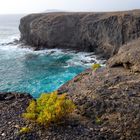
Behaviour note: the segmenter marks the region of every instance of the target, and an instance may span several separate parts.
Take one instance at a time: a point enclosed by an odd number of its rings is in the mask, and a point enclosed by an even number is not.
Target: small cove
[[[15,39],[19,39],[19,30],[18,32],[19,19],[22,17],[13,15],[12,17],[10,16],[0,16],[0,32],[1,30],[0,39],[0,92],[15,92],[30,93],[33,97],[37,98],[40,94],[41,93],[45,92],[46,93],[51,92],[57,89],[62,85],[73,78],[78,74],[90,67],[92,63],[102,63],[103,61],[99,60],[98,61],[96,57],[97,56],[92,53],[83,53],[81,52],[77,53],[70,51],[54,49],[43,50],[39,51],[34,51],[30,49],[22,48],[20,48],[22,44],[11,44],[13,43],[7,44],[10,42],[14,41]],[[8,24],[3,24],[6,22]]]

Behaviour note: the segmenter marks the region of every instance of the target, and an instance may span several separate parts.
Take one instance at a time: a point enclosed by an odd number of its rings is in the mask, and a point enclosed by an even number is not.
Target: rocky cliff
[[[93,133],[97,131],[97,138],[95,135],[94,139],[117,140],[138,140],[140,135],[140,122],[139,124],[140,118],[140,54],[140,39],[139,39],[132,42],[127,45],[122,46],[119,50],[117,54],[110,58],[107,62],[107,67],[98,69],[96,72],[90,69],[89,69],[82,73],[77,76],[72,80],[63,85],[59,90],[60,93],[64,92],[68,92],[68,97],[74,101],[78,108],[77,113],[84,117],[88,118],[87,124],[93,124]],[[96,124],[100,119],[100,123],[97,128]],[[99,117],[97,122],[96,117]]]
[[[27,106],[32,98],[30,95],[11,93],[0,93],[0,136],[2,140],[20,139],[49,140],[49,139],[66,140],[72,139],[77,140],[123,140],[139,140],[140,136],[140,68],[140,39],[134,39],[140,37],[140,11],[130,11],[132,12],[114,13],[55,13],[30,15],[21,19],[20,29],[21,31],[21,40],[23,40],[27,43],[33,45],[39,49],[42,47],[54,48],[52,47],[65,48],[72,48],[84,51],[102,51],[109,56],[115,52],[117,53],[109,59],[105,68],[101,67],[96,71],[89,69],[78,75],[72,80],[68,82],[58,89],[59,94],[67,93],[67,97],[74,101],[77,107],[72,116],[61,125],[55,125],[47,129],[39,126],[34,126],[34,128],[31,132],[23,134],[18,134],[22,126],[32,126],[32,124],[21,118],[21,114],[25,111]]]
[[[112,55],[117,52],[120,46],[136,38],[140,37],[140,10],[135,10],[133,11],[120,12],[106,13],[62,13],[64,12],[56,13],[51,13],[33,14],[26,16],[21,19],[19,28],[21,33],[21,40],[32,46],[36,49],[49,48],[60,48],[75,49],[81,51],[95,51],[100,53],[103,52],[108,58]]]

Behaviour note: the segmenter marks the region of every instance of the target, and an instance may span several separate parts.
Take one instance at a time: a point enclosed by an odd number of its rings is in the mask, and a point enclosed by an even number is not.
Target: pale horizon
[[[22,1],[18,0],[5,0],[1,2],[0,9],[0,14],[24,14],[33,13],[44,12],[50,10],[66,11],[71,12],[101,12],[118,11],[122,11],[129,10],[140,9],[140,0],[101,0],[102,1],[96,0],[73,0],[69,1],[63,0],[35,0],[26,0]]]

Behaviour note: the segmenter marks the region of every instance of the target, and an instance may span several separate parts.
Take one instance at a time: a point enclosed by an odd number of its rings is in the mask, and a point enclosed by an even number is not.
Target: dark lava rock
[[[73,49],[81,51],[88,51],[93,52],[91,51],[97,52],[101,54],[101,51],[107,57],[111,56],[118,51],[119,47],[124,44],[139,37],[140,37],[140,10],[135,10],[133,11],[122,12],[102,13],[70,13],[72,12],[66,13],[63,12],[59,13],[53,13],[31,14],[26,16],[21,19],[19,28],[21,33],[21,41],[23,41],[30,45],[31,45],[37,49],[48,48],[62,48]]]
[[[84,73],[81,74],[82,78],[80,81],[74,82],[74,80],[70,81],[61,87],[59,90],[64,89],[68,91],[68,98],[72,99],[77,106],[77,113],[86,118],[87,122],[92,122],[94,131],[94,136],[96,133],[95,139],[105,139],[109,140],[118,139],[125,139],[129,140],[134,139],[138,140],[140,136],[140,122],[139,124],[140,118],[140,81],[140,73],[133,73],[126,69],[122,67],[114,67],[116,68],[105,69],[101,72],[96,72],[96,74],[91,70],[89,73],[84,75]],[[99,130],[96,130],[96,127],[99,127]],[[119,75],[119,81],[118,77]]]
[[[23,119],[20,115],[24,112],[27,107],[29,103],[29,102],[32,98],[29,94],[23,93],[0,93],[0,140],[13,140],[15,139],[18,132],[19,127],[26,125],[26,124]]]
[[[2,46],[12,45],[16,45],[19,44],[20,41],[16,39],[14,39],[14,41],[6,43],[4,43],[0,44]]]
[[[116,67],[121,66],[127,69],[129,69],[134,72],[140,72],[140,39],[134,41],[130,43],[127,43],[129,44],[123,46],[120,48],[118,53],[114,56],[109,59],[108,63],[109,67]]]

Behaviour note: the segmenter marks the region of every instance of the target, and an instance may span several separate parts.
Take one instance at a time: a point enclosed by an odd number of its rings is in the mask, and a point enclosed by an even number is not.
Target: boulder
[[[136,40],[121,47],[116,55],[115,55],[108,60],[108,66],[111,67],[117,67],[121,66],[127,69],[129,69],[134,72],[140,72],[140,39],[139,39],[137,40]]]

